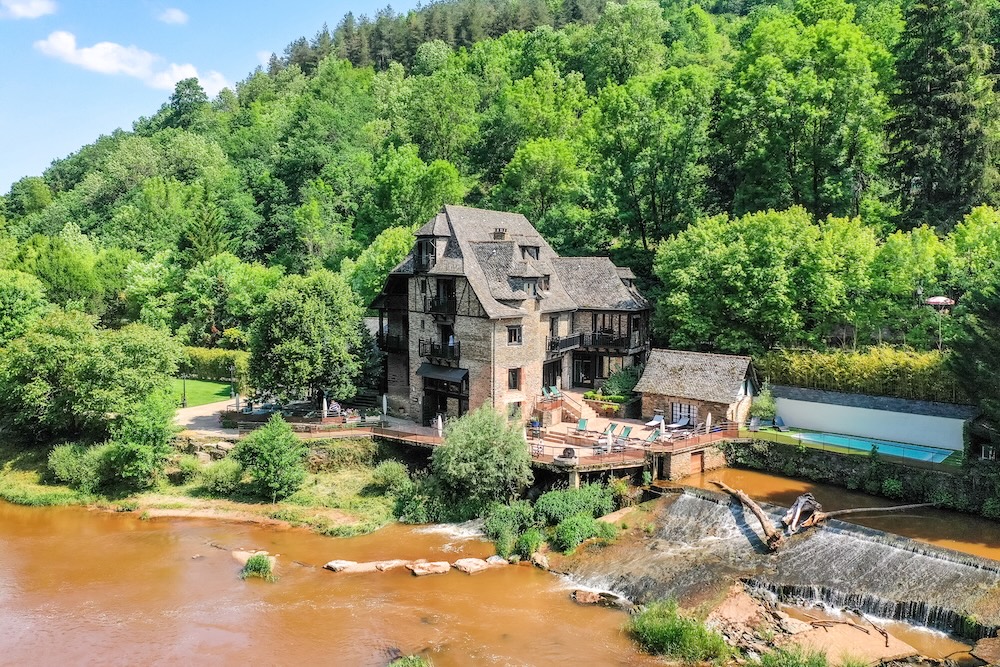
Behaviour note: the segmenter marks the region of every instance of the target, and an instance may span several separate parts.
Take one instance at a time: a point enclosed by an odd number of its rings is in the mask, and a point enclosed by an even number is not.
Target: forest
[[[522,212],[561,254],[606,255],[633,269],[654,304],[657,345],[741,353],[783,349],[861,348],[883,344],[921,349],[952,348],[970,385],[1000,394],[1000,378],[980,362],[1000,352],[995,316],[1000,310],[1000,197],[997,193],[996,8],[984,0],[868,0],[708,1],[444,0],[402,15],[385,8],[372,19],[349,14],[335,27],[297,40],[241,82],[210,100],[195,79],[182,80],[158,112],[53,162],[41,176],[21,178],[0,201],[0,348],[67,313],[99,330],[165,335],[185,345],[240,350],[278,344],[294,316],[336,331],[338,363],[324,378],[329,386],[348,386],[365,365],[360,319],[390,269],[407,253],[415,230],[445,202]],[[949,296],[958,304],[947,314],[924,305],[930,296]],[[257,365],[262,374],[282,361],[274,357]]]

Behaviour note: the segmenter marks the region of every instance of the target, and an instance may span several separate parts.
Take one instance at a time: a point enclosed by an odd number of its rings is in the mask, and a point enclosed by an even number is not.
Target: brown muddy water
[[[577,606],[567,598],[572,586],[557,576],[524,566],[501,568],[470,576],[459,573],[418,578],[403,570],[372,574],[334,574],[319,567],[334,558],[364,561],[392,558],[446,560],[492,554],[492,546],[477,539],[395,525],[363,537],[336,539],[296,530],[196,519],[152,519],[67,508],[29,508],[0,503],[0,665],[107,665],[266,664],[385,665],[393,648],[408,653],[423,651],[438,665],[552,665],[561,664],[650,665],[658,663],[640,654],[621,630],[626,615],[602,608]],[[278,556],[277,583],[241,579],[230,549],[263,549]]]
[[[923,508],[902,513],[844,517],[845,521],[980,557],[1000,560],[1000,523],[960,513],[932,508]],[[682,484],[719,491],[709,480],[718,480],[746,492],[754,499],[788,507],[802,493],[811,492],[826,510],[894,505],[893,501],[832,486],[756,471],[736,469],[724,469],[697,475],[681,480]],[[884,620],[883,625],[888,632],[914,647],[926,656],[939,659],[949,656],[957,660],[967,657],[968,644],[940,632]],[[784,609],[800,620],[823,618],[861,620],[856,616],[847,612],[782,605]]]

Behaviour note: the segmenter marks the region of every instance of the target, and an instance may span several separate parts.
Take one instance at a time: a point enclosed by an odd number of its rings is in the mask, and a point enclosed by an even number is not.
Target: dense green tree
[[[101,440],[131,418],[139,407],[155,393],[167,387],[177,367],[179,349],[167,335],[141,325],[131,325],[116,331],[95,329],[93,318],[80,313],[53,312],[39,320],[21,337],[10,342],[0,360],[0,399],[6,407],[0,417],[5,423],[37,438],[85,434]]]
[[[967,294],[956,310],[958,321],[958,333],[950,341],[951,352],[949,359],[955,377],[969,396],[973,397],[989,421],[1000,426],[1000,366],[996,363],[1000,350],[1000,275],[994,272]]]
[[[103,289],[96,268],[97,254],[88,240],[80,240],[79,229],[74,226],[69,234],[62,234],[52,237],[36,235],[20,246],[16,268],[32,274],[44,284],[48,299],[54,303],[96,314],[100,311],[103,298]]]
[[[267,424],[241,440],[231,454],[249,475],[254,492],[259,496],[274,501],[292,494],[301,487],[306,477],[305,459],[308,452],[306,445],[296,436],[291,427],[278,415],[274,415]]]
[[[170,127],[188,128],[195,126],[201,121],[206,112],[208,105],[208,98],[197,78],[191,77],[177,82],[168,103],[168,123]]]
[[[597,24],[593,52],[594,84],[601,85],[607,80],[620,85],[643,70],[650,71],[658,68],[664,56],[665,48],[662,40],[668,26],[663,18],[663,11],[658,3],[647,0],[630,0],[626,3],[609,3]]]
[[[287,276],[269,293],[252,326],[250,338],[250,372],[256,388],[262,392],[272,393],[283,399],[308,390],[319,396],[325,395],[339,399],[348,399],[354,396],[360,366],[357,357],[351,352],[358,347],[362,310],[346,281],[337,274],[321,270],[302,276]]]
[[[664,287],[656,324],[658,330],[671,346],[686,349],[709,349],[742,353],[802,342],[807,337],[802,316],[824,296],[819,291],[817,246],[819,231],[803,208],[795,208],[782,212],[770,211],[747,215],[734,219],[718,216],[701,220],[661,244],[657,252],[654,268]]]
[[[508,502],[516,498],[532,481],[530,458],[522,427],[509,423],[505,417],[487,404],[460,418],[448,421],[445,428],[444,445],[435,449],[432,458],[432,471],[447,498],[456,502],[471,503],[481,511],[494,502]]]
[[[989,282],[995,274],[1000,273],[1000,211],[988,206],[979,206],[974,209],[957,224],[949,236],[948,241],[952,247],[953,266],[949,270],[952,283],[959,293],[974,289]]]
[[[350,284],[361,305],[367,308],[381,291],[390,272],[394,268],[403,260],[413,247],[415,240],[413,227],[389,227],[381,232],[370,245],[363,250],[356,260],[346,259],[341,266],[341,272],[346,282]]]
[[[993,49],[986,41],[986,5],[979,0],[918,0],[907,5],[906,27],[900,40],[897,64],[898,90],[893,101],[897,113],[891,127],[891,139],[905,221],[913,226],[925,223],[946,230],[976,205],[993,202],[997,178],[996,165],[996,107],[995,78],[990,72]]]
[[[17,271],[0,269],[0,347],[4,346],[7,342],[24,334],[31,324],[45,312],[49,305],[45,297],[45,289],[42,283],[32,275]]]

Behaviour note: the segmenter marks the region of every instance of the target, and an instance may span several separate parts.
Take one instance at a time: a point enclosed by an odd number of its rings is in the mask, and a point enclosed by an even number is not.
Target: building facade
[[[413,250],[389,275],[383,290],[371,306],[379,311],[378,343],[386,355],[386,387],[390,413],[427,424],[440,415],[453,418],[486,403],[509,414],[529,414],[542,396],[542,387],[599,387],[608,374],[621,367],[644,363],[649,347],[649,304],[634,287],[634,275],[603,257],[559,257],[523,215],[447,205],[417,232]]]
[[[687,418],[692,425],[704,423],[710,418],[716,424],[724,420],[742,423],[747,420],[753,396],[758,393],[759,385],[751,359],[743,356],[659,349],[653,349],[649,355],[642,375],[634,390],[642,396],[642,414],[647,415],[662,414],[668,423],[675,423]]]

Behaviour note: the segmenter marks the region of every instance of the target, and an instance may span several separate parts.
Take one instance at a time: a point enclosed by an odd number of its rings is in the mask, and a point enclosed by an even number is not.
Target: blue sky
[[[301,36],[312,37],[326,21],[332,30],[347,11],[372,16],[385,0],[302,1],[226,0],[179,1],[133,0],[0,0],[0,47],[8,65],[0,69],[0,193],[6,193],[13,182],[24,176],[39,175],[51,162],[120,127],[128,130],[137,117],[151,115],[167,100],[176,81],[196,74],[210,95],[244,78],[272,52],[281,53],[289,42]],[[392,3],[396,11],[406,11],[417,5],[417,0]]]

